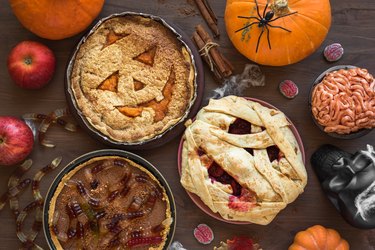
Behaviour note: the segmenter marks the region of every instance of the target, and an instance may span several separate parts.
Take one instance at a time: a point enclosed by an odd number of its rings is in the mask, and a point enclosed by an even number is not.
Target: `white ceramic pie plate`
[[[186,191],[187,193],[195,204],[204,212],[210,216],[218,220],[229,223],[234,224],[253,224],[250,222],[236,221],[224,219],[219,213],[215,213],[207,206],[204,203],[200,198],[199,196],[193,193]],[[305,164],[305,153],[303,143],[301,138],[297,130],[297,129],[288,117],[287,118],[290,124],[290,128],[296,139],[298,144],[301,151],[304,164]],[[178,150],[178,170],[180,175],[181,175],[181,171],[182,165],[181,167],[182,150],[184,141],[183,136],[180,141],[179,147]],[[257,102],[261,104],[266,107],[271,108],[278,110],[277,108],[270,104],[264,101],[255,98],[245,97],[246,99]]]

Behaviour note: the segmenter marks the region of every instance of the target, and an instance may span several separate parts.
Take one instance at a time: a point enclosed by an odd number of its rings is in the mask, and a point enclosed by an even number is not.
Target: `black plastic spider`
[[[235,31],[236,33],[243,30],[248,28],[255,24],[258,24],[258,27],[263,29],[262,30],[258,38],[256,49],[256,54],[258,51],[258,49],[260,41],[265,29],[267,30],[267,38],[269,47],[271,50],[270,34],[269,27],[272,28],[279,28],[288,32],[292,31],[285,28],[284,27],[271,25],[270,23],[284,17],[292,15],[297,13],[298,12],[294,12],[283,15],[278,17],[274,19],[272,19],[274,16],[274,12],[271,10],[266,13],[266,11],[268,7],[268,0],[263,12],[263,16],[260,15],[259,8],[257,0],[255,0],[255,1],[258,17],[254,16],[247,17],[243,16],[238,16],[238,18],[249,19],[255,19],[258,21],[247,25],[242,28]]]

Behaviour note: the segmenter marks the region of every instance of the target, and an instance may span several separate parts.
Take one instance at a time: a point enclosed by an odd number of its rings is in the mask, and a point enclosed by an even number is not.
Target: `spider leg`
[[[258,24],[260,22],[254,22],[241,28],[235,31],[235,33],[239,32],[240,31],[250,27],[255,24]]]
[[[284,17],[292,15],[297,13],[299,12],[291,12],[293,13],[289,13],[278,17],[272,20],[268,21],[268,23],[272,22]]]
[[[262,26],[262,31],[259,36],[257,43],[256,50],[256,54],[258,52],[258,48],[259,46],[260,40],[264,32],[264,26]]]
[[[269,27],[268,29],[267,24],[265,27],[267,31],[267,38],[270,51],[271,49],[270,34]]]
[[[292,31],[283,27],[279,26],[275,26],[268,23],[267,25],[272,28],[279,28],[284,30],[288,32],[292,32]]]
[[[255,20],[262,21],[257,17],[253,16],[247,17],[243,16],[239,16],[236,18],[249,19],[257,19]]]
[[[267,3],[264,9],[263,14],[263,18],[265,16],[267,8],[268,8],[268,0]]]
[[[260,19],[263,17],[261,16],[259,10],[259,6],[257,0],[255,0],[256,7],[257,13]]]

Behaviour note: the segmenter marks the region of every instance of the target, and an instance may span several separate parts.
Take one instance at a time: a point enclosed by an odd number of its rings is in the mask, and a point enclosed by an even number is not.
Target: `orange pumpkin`
[[[329,229],[319,225],[314,226],[307,229],[308,230],[298,232],[295,237],[294,242],[287,250],[349,250],[349,245],[347,241],[341,238],[338,232],[332,229]]]
[[[275,66],[281,66],[295,63],[305,58],[314,52],[321,44],[325,38],[329,30],[331,23],[331,10],[329,0],[257,0],[260,16],[265,17],[267,12],[272,11],[274,14],[268,23],[275,27],[257,23],[247,27],[251,23],[260,21],[256,6],[256,0],[227,0],[225,15],[225,22],[228,35],[235,47],[244,55],[251,60],[260,64]],[[259,44],[258,51],[256,51],[258,42],[259,38]],[[270,3],[265,11],[267,2]],[[268,43],[267,35],[270,38]],[[278,28],[274,26],[283,27]]]
[[[73,36],[86,29],[99,14],[104,4],[104,0],[23,0],[10,0],[11,7],[18,20],[30,31],[41,37],[53,40],[58,40]]]

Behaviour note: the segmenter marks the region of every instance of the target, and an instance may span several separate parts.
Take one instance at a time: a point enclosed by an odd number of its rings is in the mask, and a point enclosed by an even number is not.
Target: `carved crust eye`
[[[119,71],[117,71],[115,72],[104,80],[97,88],[97,89],[110,91],[115,92],[117,92],[118,88],[119,75]]]
[[[116,33],[115,31],[111,30],[107,33],[105,45],[104,43],[102,50],[103,49],[115,43],[119,40],[129,35],[130,34],[124,33]]]
[[[150,66],[153,66],[154,64],[154,59],[156,54],[157,48],[156,46],[153,46],[144,52],[133,58],[133,60],[135,60]]]
[[[137,91],[138,91],[144,88],[145,86],[145,84],[140,81],[137,80],[133,78],[133,82],[134,90]]]

